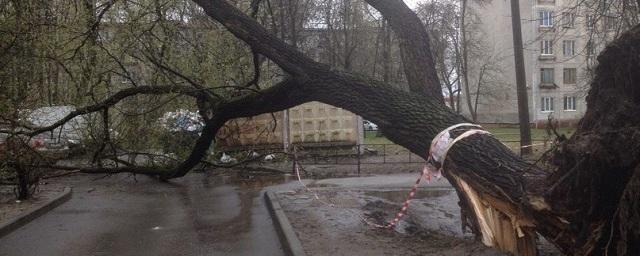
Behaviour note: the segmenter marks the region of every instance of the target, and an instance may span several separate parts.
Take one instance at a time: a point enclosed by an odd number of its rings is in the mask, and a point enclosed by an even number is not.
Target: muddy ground
[[[393,230],[386,230],[374,227],[362,220],[372,223],[384,224],[392,219],[404,201],[411,184],[407,184],[407,188],[399,188],[397,184],[376,186],[373,178],[363,178],[361,183],[363,186],[351,187],[341,183],[340,179],[333,179],[337,185],[330,182],[305,181],[313,192],[306,190],[301,186],[297,188],[278,192],[277,196],[303,245],[308,255],[486,255],[506,255],[477,241],[470,233],[462,231],[457,197],[455,191],[443,180],[438,183],[420,187],[416,196],[411,202],[407,214]],[[541,242],[541,255],[560,255],[547,243]],[[384,177],[377,177],[387,181],[397,178],[394,176]],[[316,193],[320,199],[314,198]]]
[[[4,222],[17,217],[22,214],[30,210],[43,205],[63,192],[64,186],[54,183],[42,183],[37,186],[32,197],[27,200],[16,200],[16,192],[14,186],[0,186],[0,223]]]

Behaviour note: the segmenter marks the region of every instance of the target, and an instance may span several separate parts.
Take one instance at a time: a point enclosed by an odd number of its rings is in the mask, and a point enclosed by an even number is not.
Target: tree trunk
[[[460,32],[461,36],[460,45],[460,52],[456,55],[461,55],[461,60],[460,58],[459,63],[464,89],[467,106],[472,119],[475,123],[477,120],[477,113],[472,104],[470,90],[471,92],[469,81],[467,64],[468,64],[468,47],[466,32],[466,16],[467,0],[462,0],[461,6],[460,21]]]
[[[29,177],[27,172],[23,167],[18,164],[15,167],[18,184],[17,185],[17,193],[18,191],[17,199],[20,200],[24,200],[29,199],[30,195],[29,190]]]

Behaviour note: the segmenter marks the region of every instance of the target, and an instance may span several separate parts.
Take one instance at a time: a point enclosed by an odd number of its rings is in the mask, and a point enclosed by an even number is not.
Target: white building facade
[[[530,0],[520,2],[521,21],[524,46],[524,53],[530,121],[537,125],[544,125],[550,117],[564,124],[575,124],[584,114],[586,110],[585,100],[596,54],[603,48],[604,38],[613,38],[608,33],[616,28],[616,18],[612,16],[592,16],[593,9],[583,4],[577,5],[575,1],[555,0]],[[496,56],[499,78],[504,85],[504,93],[496,93],[492,99],[479,100],[478,109],[478,123],[518,123],[516,86],[511,19],[510,0],[495,0],[479,4],[473,0],[468,3],[470,8],[477,16],[476,32],[489,53]],[[480,65],[480,60],[470,60],[470,65]],[[471,80],[476,79],[471,71]],[[463,106],[463,112],[469,112]],[[598,36],[594,36],[597,30]]]

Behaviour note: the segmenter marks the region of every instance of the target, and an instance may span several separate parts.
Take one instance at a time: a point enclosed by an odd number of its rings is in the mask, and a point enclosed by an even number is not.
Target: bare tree
[[[459,34],[459,24],[457,21],[461,18],[457,2],[451,1],[432,1],[434,2],[422,3],[418,6],[416,11],[425,24],[427,30],[431,36],[432,48],[438,74],[448,99],[447,104],[458,113],[460,112],[459,106],[457,100],[461,93],[460,82],[461,76],[459,68],[461,58],[458,47],[460,45]]]
[[[475,10],[467,7],[466,1],[454,1],[442,0],[419,4],[417,10],[418,14],[424,22],[431,37],[432,49],[441,83],[446,91],[449,100],[448,105],[453,107],[458,112],[462,111],[459,101],[464,97],[466,109],[465,113],[468,113],[472,120],[477,121],[478,113],[478,106],[489,103],[501,95],[506,85],[497,78],[501,71],[498,64],[501,60],[492,52],[486,50],[491,47],[482,40],[483,35],[478,27],[479,19]],[[484,1],[473,1],[477,5],[483,5]]]

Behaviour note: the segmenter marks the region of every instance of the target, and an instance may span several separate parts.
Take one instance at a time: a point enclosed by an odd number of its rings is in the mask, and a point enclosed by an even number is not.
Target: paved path
[[[74,194],[70,201],[10,234],[0,240],[0,256],[25,255],[188,255],[283,255],[279,241],[261,195],[262,187],[283,182],[281,177],[257,180],[214,176],[198,173],[194,173],[170,183],[162,183],[144,176],[137,176],[137,182],[131,176],[123,174],[95,180],[101,176],[80,175],[59,180],[64,184],[74,187]]]

